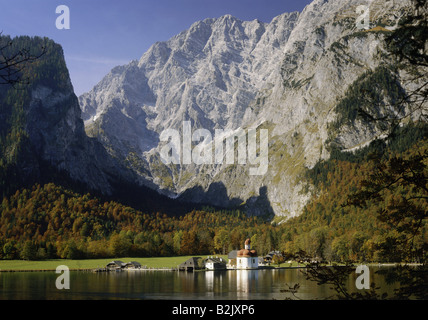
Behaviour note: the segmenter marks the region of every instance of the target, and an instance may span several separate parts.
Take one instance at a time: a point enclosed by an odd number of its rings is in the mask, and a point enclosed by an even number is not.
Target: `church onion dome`
[[[257,257],[257,253],[256,250],[252,249],[251,248],[251,240],[249,239],[248,238],[245,242],[245,248],[238,251],[237,254],[238,257]]]
[[[257,257],[257,253],[256,250],[255,250],[242,249],[238,251],[237,256],[240,257]]]

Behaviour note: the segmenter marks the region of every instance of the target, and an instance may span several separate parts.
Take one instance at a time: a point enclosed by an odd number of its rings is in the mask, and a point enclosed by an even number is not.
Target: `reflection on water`
[[[280,291],[299,282],[300,286],[297,296],[302,299],[325,299],[335,294],[327,285],[319,286],[314,282],[306,280],[301,271],[297,269],[281,269],[279,270],[240,270],[193,272],[149,271],[128,271],[112,273],[70,272],[70,290],[57,290],[54,282],[59,275],[54,272],[30,272],[0,273],[0,299],[77,299],[81,300],[96,299],[165,299],[172,300],[176,299],[235,300],[265,300],[293,298]],[[392,292],[393,287],[386,285],[382,276],[375,274],[375,268],[370,268],[371,281],[373,281],[386,292]],[[357,275],[352,275],[347,284],[349,290],[355,290],[355,280]]]
[[[218,297],[218,295],[222,295],[222,298],[228,298],[242,300],[252,299],[252,294],[256,294],[260,290],[261,286],[258,286],[258,278],[260,270],[231,270],[229,271],[211,271],[205,272],[205,280],[206,298],[210,299],[214,299]],[[223,295],[230,295],[230,297],[226,297]]]
[[[236,272],[235,270],[236,277],[237,289],[236,289],[238,297],[238,299],[249,299],[251,292],[257,292],[258,274],[259,274],[258,270],[237,270]]]

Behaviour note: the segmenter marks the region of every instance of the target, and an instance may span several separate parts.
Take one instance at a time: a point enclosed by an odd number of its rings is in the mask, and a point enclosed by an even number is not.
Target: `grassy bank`
[[[58,259],[39,261],[8,260],[0,260],[0,272],[8,270],[19,271],[56,270],[57,267],[61,265],[66,265],[71,270],[85,270],[105,267],[106,264],[114,260],[119,260],[123,262],[138,261],[142,266],[146,266],[149,268],[174,268],[191,257],[192,256],[178,256],[176,257],[158,257],[136,258],[129,257],[121,258],[77,260]],[[227,258],[224,255],[223,258]]]
[[[0,260],[0,272],[9,271],[43,271],[56,270],[57,267],[61,265],[66,265],[71,270],[85,270],[105,267],[110,262],[114,260],[119,260],[126,263],[126,262],[135,261],[148,268],[160,269],[163,268],[175,268],[179,265],[193,256],[177,256],[175,257],[154,257],[136,258],[130,257],[110,259],[97,259],[77,260],[57,259],[38,261],[10,260]],[[282,263],[279,267],[298,267],[300,265],[295,262],[291,263]],[[221,257],[227,261],[227,256],[218,256]],[[271,267],[278,267],[276,264],[272,264]],[[205,258],[205,256],[200,256],[201,258]]]

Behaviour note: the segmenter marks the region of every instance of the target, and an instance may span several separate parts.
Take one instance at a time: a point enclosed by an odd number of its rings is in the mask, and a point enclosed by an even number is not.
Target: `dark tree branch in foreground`
[[[372,156],[373,171],[362,181],[360,189],[348,197],[348,201],[344,206],[366,207],[373,203],[379,203],[383,204],[377,214],[378,220],[386,224],[391,231],[383,243],[378,246],[385,256],[394,261],[417,262],[426,263],[426,254],[428,247],[426,243],[418,244],[414,241],[421,234],[428,217],[428,188],[427,168],[428,151],[425,146],[424,151],[407,157],[401,156],[390,156],[387,160],[380,156]]]
[[[428,150],[423,147],[422,152],[408,156],[387,156],[380,154],[373,155],[371,159],[373,170],[361,184],[361,189],[350,196],[347,205],[362,207],[367,205],[372,201],[385,204],[384,208],[378,212],[379,220],[386,223],[401,235],[389,240],[391,244],[385,245],[384,249],[389,248],[389,253],[395,257],[400,257],[406,261],[413,260],[425,260],[426,244],[419,248],[419,252],[415,251],[414,240],[424,226],[424,222],[428,216],[428,186],[427,169]],[[365,119],[383,125],[389,132],[387,138],[391,139],[395,137],[396,131],[402,124],[405,118],[416,118],[420,122],[426,123],[427,119],[428,84],[427,74],[428,60],[428,10],[426,1],[413,0],[414,10],[406,16],[397,29],[386,38],[387,47],[393,60],[398,68],[402,68],[412,75],[409,81],[413,82],[413,89],[408,93],[403,93],[402,97],[389,106],[393,111],[393,117],[377,117],[367,108],[360,108],[359,112]],[[384,194],[387,190],[400,195],[387,201]],[[369,98],[367,105],[377,106],[376,102]],[[366,97],[379,96],[368,93]],[[406,190],[406,193],[397,191]]]
[[[415,266],[406,264],[387,271],[381,271],[391,283],[399,283],[400,287],[395,290],[395,299],[408,299],[412,298],[427,299],[428,272],[426,263],[427,258],[428,246],[426,242],[416,245],[415,238],[420,235],[426,223],[428,216],[428,180],[427,176],[428,152],[425,139],[422,143],[422,151],[416,153],[410,151],[408,155],[374,155],[371,160],[373,165],[373,170],[362,183],[360,190],[350,196],[347,205],[360,207],[370,205],[370,202],[384,203],[384,207],[378,213],[378,219],[388,225],[392,231],[379,246],[385,256],[407,262],[418,262],[422,264]],[[405,118],[413,119],[416,114],[417,121],[426,123],[427,119],[428,82],[427,78],[428,56],[428,12],[426,0],[414,0],[414,13],[408,15],[400,25],[386,40],[388,48],[398,67],[406,69],[412,76],[409,81],[413,81],[413,90],[391,105],[392,109],[396,111],[395,117],[388,118],[377,118],[365,110],[359,111],[367,119],[385,124],[389,132],[388,138],[394,138],[395,132]],[[395,196],[387,200],[385,195],[387,191]]]
[[[349,196],[348,201],[344,206],[354,206],[358,207],[369,206],[375,203],[382,207],[377,216],[380,221],[388,225],[391,231],[378,245],[384,256],[392,261],[405,261],[404,265],[386,269],[376,272],[384,275],[387,282],[400,284],[392,297],[378,293],[373,283],[370,289],[350,292],[346,284],[356,267],[348,262],[341,266],[335,265],[329,266],[322,262],[315,262],[303,252],[298,253],[296,258],[307,265],[303,272],[307,279],[314,281],[319,285],[330,285],[336,294],[335,299],[428,299],[428,275],[427,260],[428,246],[426,241],[416,246],[415,239],[426,225],[428,202],[428,186],[427,170],[428,160],[427,139],[422,141],[421,152],[410,151],[404,155],[376,154],[370,159],[374,168],[363,181],[360,190]],[[359,111],[359,115],[384,129],[388,139],[393,139],[396,132],[406,118],[426,123],[427,119],[428,83],[427,77],[428,57],[428,13],[426,0],[413,0],[415,11],[407,16],[386,40],[389,52],[395,61],[390,70],[402,68],[410,75],[409,80],[414,85],[410,92],[387,96],[389,92],[384,92],[380,86],[361,93],[365,98],[365,102]],[[382,106],[388,110],[381,115],[379,111]],[[419,262],[419,265],[412,265],[407,262]],[[291,293],[295,296],[296,292],[292,289]],[[386,194],[393,195],[387,199]],[[388,102],[384,100],[392,97]]]
[[[15,51],[13,47],[13,40],[9,40],[8,37],[2,37],[2,33],[0,33],[0,85],[10,85],[14,86],[18,84],[28,84],[29,81],[28,78],[23,79],[23,73],[28,64],[33,62],[39,59],[46,53],[46,49],[43,46],[41,49],[41,53],[35,55],[30,53],[30,49],[26,48],[21,49]]]
[[[294,258],[294,259],[306,266],[302,271],[307,280],[313,281],[320,285],[327,285],[336,293],[324,299],[353,300],[372,300],[387,299],[387,294],[378,295],[377,291],[380,288],[376,288],[373,282],[369,290],[360,290],[351,292],[348,285],[350,277],[356,271],[356,266],[350,262],[347,262],[342,265],[332,264],[334,265],[328,266],[325,262],[315,261],[303,251],[299,251]],[[298,299],[296,290],[292,290],[300,287],[298,284],[290,290],[285,290],[282,292],[291,292]]]
[[[372,92],[361,92],[362,96],[365,101],[358,111],[359,116],[369,122],[375,123],[383,128],[391,134],[402,124],[404,120],[411,119],[426,122],[428,119],[428,81],[427,77],[428,67],[428,10],[426,0],[413,0],[413,12],[409,12],[400,22],[397,29],[393,31],[385,39],[387,50],[396,70],[405,69],[408,74],[408,79],[402,81],[412,85],[408,92],[401,92],[399,98],[388,102],[380,94],[376,94],[378,88],[373,88]],[[385,114],[379,115],[376,111],[382,107],[389,112]]]

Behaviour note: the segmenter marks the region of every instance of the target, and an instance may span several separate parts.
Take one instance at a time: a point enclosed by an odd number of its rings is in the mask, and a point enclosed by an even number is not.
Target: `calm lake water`
[[[331,296],[335,293],[329,289],[329,285],[319,286],[314,282],[306,280],[300,269],[281,269],[277,270],[240,270],[196,272],[148,271],[130,271],[103,273],[70,271],[70,290],[58,290],[55,285],[56,280],[59,275],[54,272],[26,272],[0,273],[0,300],[115,300],[119,299],[132,300],[230,300],[281,300],[291,296],[280,291],[299,282],[300,286],[297,296],[303,300],[323,299]],[[388,286],[381,275],[374,274],[378,267],[370,267],[370,281],[374,283],[381,288],[379,292],[392,292],[394,287]],[[355,280],[360,275],[356,274],[351,276],[347,284],[350,290],[355,290]]]

